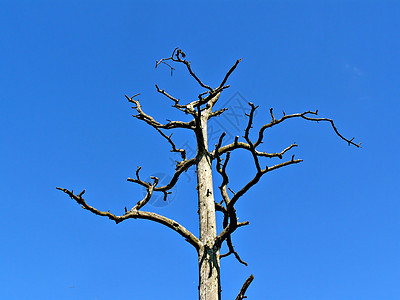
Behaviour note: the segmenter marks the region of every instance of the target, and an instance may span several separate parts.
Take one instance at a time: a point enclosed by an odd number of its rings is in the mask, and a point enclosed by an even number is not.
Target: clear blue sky
[[[277,115],[319,109],[320,115],[334,118],[341,133],[364,144],[361,150],[348,146],[336,136],[328,125],[292,120],[269,132],[263,146],[266,151],[280,151],[294,141],[300,145],[291,152],[305,162],[266,175],[241,201],[237,209],[240,220],[250,220],[250,226],[238,230],[233,239],[236,249],[249,266],[242,266],[231,257],[222,260],[222,299],[234,299],[244,280],[252,273],[256,276],[246,295],[252,299],[400,299],[400,260],[399,133],[400,5],[398,1],[245,1],[192,2],[173,1],[4,1],[0,2],[0,167],[1,171],[0,266],[0,299],[197,299],[197,257],[194,249],[173,231],[148,221],[130,220],[118,225],[85,211],[55,187],[60,186],[80,191],[85,187],[87,203],[120,214],[142,197],[142,190],[125,180],[141,165],[143,176],[172,173],[171,159],[179,159],[169,152],[169,146],[156,132],[130,116],[133,112],[123,96],[140,92],[144,110],[160,120],[186,118],[170,107],[171,103],[156,93],[154,83],[182,99],[192,100],[201,91],[180,67],[171,78],[167,67],[154,68],[155,60],[170,55],[174,47],[182,47],[199,77],[211,85],[217,85],[237,58],[244,58],[229,81],[230,87],[221,97],[221,105],[239,92],[243,101],[252,101],[259,106],[255,128],[269,121],[268,109],[273,106]],[[191,169],[176,187],[176,195],[166,207],[152,205],[149,209],[175,219],[197,234],[195,178]],[[237,190],[255,172],[246,153],[232,155],[232,188]],[[193,143],[192,137],[177,132],[178,144]]]

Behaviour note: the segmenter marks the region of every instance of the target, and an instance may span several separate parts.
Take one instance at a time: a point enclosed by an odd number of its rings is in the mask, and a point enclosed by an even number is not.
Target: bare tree
[[[278,158],[282,160],[286,153],[298,145],[293,143],[280,152],[268,153],[259,149],[263,141],[265,131],[289,119],[298,118],[315,122],[326,122],[330,124],[337,136],[349,144],[360,148],[360,144],[353,143],[354,138],[348,139],[341,135],[331,119],[317,117],[318,111],[306,111],[301,113],[285,114],[279,118],[275,117],[271,107],[270,112],[271,120],[259,129],[257,139],[252,141],[250,137],[250,132],[253,126],[254,114],[257,108],[253,103],[249,103],[250,112],[246,115],[248,119],[242,140],[237,136],[230,143],[224,144],[225,131],[220,137],[213,150],[209,150],[207,124],[209,120],[222,114],[227,108],[217,110],[213,109],[223,91],[229,87],[226,82],[241,60],[237,60],[225,75],[219,85],[215,88],[208,85],[198,78],[192,69],[190,61],[185,60],[186,56],[182,50],[176,48],[170,57],[162,59],[156,62],[156,67],[163,63],[171,69],[171,75],[174,70],[173,64],[183,64],[191,76],[204,90],[195,100],[185,104],[156,85],[157,92],[170,99],[173,107],[194,118],[190,122],[176,121],[170,121],[164,124],[157,121],[151,116],[143,111],[141,104],[137,98],[138,94],[131,97],[126,96],[127,100],[134,105],[133,109],[138,113],[133,116],[153,127],[171,146],[171,152],[180,153],[181,159],[176,164],[175,172],[170,180],[166,185],[160,186],[158,177],[151,177],[152,182],[143,181],[139,175],[141,167],[137,168],[135,178],[128,178],[127,180],[143,186],[148,193],[130,209],[125,208],[124,214],[117,215],[107,211],[101,211],[89,205],[83,197],[85,190],[77,194],[70,190],[63,188],[56,188],[64,192],[85,209],[97,215],[105,216],[118,223],[128,219],[147,219],[164,225],[175,231],[183,237],[195,248],[198,254],[199,274],[199,300],[214,300],[221,299],[220,273],[220,259],[233,254],[241,264],[248,265],[240,257],[233,247],[232,240],[232,235],[238,228],[249,224],[249,221],[239,223],[235,206],[239,199],[257,183],[262,176],[277,169],[302,162],[293,155],[289,159],[277,164],[268,166],[260,160],[264,158]],[[165,201],[182,174],[192,167],[196,167],[199,223],[199,237],[174,220],[156,213],[142,210],[151,198],[154,192],[163,193]],[[243,186],[235,192],[229,187],[229,178],[227,170],[231,152],[238,149],[247,150],[252,157],[256,170],[254,177]],[[164,132],[178,128],[186,129],[194,133],[197,143],[197,152],[195,157],[187,157],[185,149],[178,148],[172,139],[172,135]],[[222,183],[219,189],[221,202],[215,200],[213,185],[212,169],[213,164],[222,179]],[[253,278],[252,274],[243,285],[236,299],[246,298],[245,293]],[[223,229],[218,233],[216,226],[216,211],[223,213]],[[227,253],[219,254],[224,241],[229,249]]]

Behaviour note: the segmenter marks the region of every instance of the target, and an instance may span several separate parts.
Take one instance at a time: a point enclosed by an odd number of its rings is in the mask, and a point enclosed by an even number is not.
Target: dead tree
[[[141,179],[139,166],[136,171],[136,177],[126,179],[145,188],[147,192],[144,198],[139,201],[129,209],[125,208],[125,212],[120,216],[107,211],[101,211],[89,205],[83,197],[85,190],[79,193],[63,188],[56,188],[64,192],[85,209],[97,215],[104,216],[118,223],[128,219],[147,219],[164,225],[175,231],[194,247],[198,253],[199,275],[199,300],[216,300],[221,299],[220,273],[220,259],[233,254],[240,263],[247,265],[240,257],[233,247],[232,240],[232,235],[238,228],[249,224],[249,221],[239,223],[235,205],[243,195],[259,182],[262,176],[277,169],[302,162],[293,155],[287,160],[283,159],[286,153],[298,145],[293,143],[280,152],[268,153],[260,149],[266,129],[279,125],[287,120],[296,118],[314,122],[324,122],[329,123],[336,135],[349,144],[360,148],[360,144],[353,143],[354,138],[348,139],[341,135],[331,119],[317,117],[318,111],[307,111],[300,113],[286,114],[276,119],[271,107],[270,112],[271,120],[258,130],[258,136],[256,140],[250,139],[250,132],[253,126],[253,119],[257,106],[249,102],[250,113],[246,114],[248,121],[242,139],[237,136],[231,141],[224,143],[225,132],[221,135],[213,150],[209,150],[207,130],[207,124],[209,120],[224,113],[228,109],[213,110],[222,92],[230,86],[226,84],[229,77],[236,68],[241,60],[237,60],[224,77],[217,87],[212,87],[204,83],[194,72],[183,51],[176,48],[170,57],[162,59],[156,62],[156,67],[163,63],[170,68],[172,74],[175,64],[182,64],[193,78],[204,90],[195,100],[185,104],[156,85],[157,92],[170,99],[173,107],[194,118],[190,122],[176,121],[168,121],[168,123],[161,123],[145,112],[137,98],[138,94],[131,97],[125,96],[137,113],[133,116],[153,127],[171,146],[171,152],[180,153],[181,159],[176,164],[175,172],[169,182],[165,186],[160,186],[158,177],[151,177],[152,182],[147,182]],[[165,201],[182,174],[192,167],[196,167],[199,223],[199,237],[174,220],[156,213],[142,210],[155,192],[162,193]],[[238,149],[245,149],[252,156],[256,170],[254,177],[242,187],[235,192],[228,186],[229,180],[227,169],[231,152]],[[197,152],[195,157],[187,157],[185,149],[178,148],[172,139],[172,135],[165,132],[178,128],[182,128],[190,131],[195,135],[197,143]],[[216,201],[213,186],[212,169],[213,165],[222,178],[222,183],[219,189],[221,201]],[[236,299],[245,299],[245,292],[254,277],[251,275],[243,285]],[[218,233],[216,226],[216,211],[223,213],[223,228]],[[261,160],[265,158],[278,158],[285,161],[277,164],[268,166]],[[219,254],[224,241],[229,249],[227,253]]]

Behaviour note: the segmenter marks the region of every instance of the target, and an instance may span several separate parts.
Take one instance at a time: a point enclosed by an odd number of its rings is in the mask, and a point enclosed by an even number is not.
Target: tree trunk
[[[213,186],[211,162],[208,152],[207,129],[207,115],[200,115],[200,121],[201,125],[197,133],[198,154],[197,173],[198,187],[197,185],[198,194],[200,237],[200,241],[204,244],[199,250],[198,262],[199,260],[199,300],[221,300],[220,275],[219,250],[214,248],[214,242],[216,235],[216,227],[215,206],[213,190]]]

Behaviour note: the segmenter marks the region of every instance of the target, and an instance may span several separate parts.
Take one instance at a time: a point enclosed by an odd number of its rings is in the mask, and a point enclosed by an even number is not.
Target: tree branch
[[[172,71],[173,67],[169,65],[165,62],[170,60],[176,62],[183,63],[186,67],[190,75],[198,82],[200,86],[207,89],[211,92],[213,92],[213,89],[209,86],[203,83],[195,74],[191,68],[191,63],[187,61],[184,59],[186,56],[184,52],[180,49],[179,48],[175,48],[171,56],[167,58],[160,59],[160,60],[156,62],[156,67],[161,63],[163,63],[167,65],[171,68],[171,73]]]
[[[196,112],[191,109],[199,104],[202,105],[208,102],[208,108],[212,108],[219,98],[214,96],[218,95],[222,91],[230,86],[225,84],[229,77],[234,71],[241,60],[242,59],[237,60],[233,66],[229,70],[226,74],[220,85],[216,88],[212,88],[212,87],[202,82],[199,78],[194,72],[191,67],[191,62],[185,60],[186,55],[181,49],[175,48],[171,56],[166,58],[163,58],[157,61],[156,62],[156,69],[159,64],[163,63],[171,68],[171,75],[174,68],[166,62],[170,61],[184,64],[186,67],[190,75],[196,80],[199,85],[208,90],[200,94],[198,101],[194,101],[186,105],[179,105],[179,99],[177,99],[168,94],[164,90],[160,90],[157,85],[156,87],[158,92],[163,94],[175,102],[174,106],[183,111],[192,113]],[[219,112],[218,114],[213,114],[212,116],[218,115],[223,112]],[[209,94],[204,98],[202,96],[206,94]]]
[[[175,102],[174,106],[175,108],[178,104],[179,109],[180,107],[179,102],[180,100],[176,98],[175,98],[167,93],[167,92],[164,91],[166,90],[161,90],[156,83],[155,86],[157,90],[157,92],[161,93],[162,94],[173,101]]]
[[[232,73],[236,68],[239,63],[242,59],[238,59],[235,63],[230,69],[225,76],[223,80],[219,86],[220,87],[224,86],[227,80]]]
[[[216,246],[219,248],[225,239],[226,241],[238,226],[235,207],[234,206],[240,197],[244,195],[248,190],[258,182],[263,175],[270,171],[289,165],[301,162],[303,160],[295,160],[293,155],[291,160],[270,167],[266,166],[263,170],[260,165],[258,155],[254,145],[251,141],[249,135],[251,127],[252,128],[254,112],[258,108],[254,104],[250,103],[251,108],[250,114],[247,114],[248,118],[248,123],[246,128],[244,137],[247,143],[245,147],[245,149],[251,152],[257,172],[253,178],[240,190],[230,199],[229,198],[226,190],[229,180],[225,170],[227,161],[225,162],[224,167],[221,167],[221,159],[220,157],[222,140],[226,133],[222,134],[214,151],[214,155],[217,160],[217,170],[223,178],[223,182],[220,188],[221,189],[221,193],[226,204],[226,210],[229,217],[229,224],[227,224],[227,218],[224,219],[224,230],[216,237],[215,242]],[[275,155],[281,158],[285,152],[296,146],[296,144],[292,144],[281,152],[281,154]],[[236,137],[232,147],[235,148],[238,144],[238,137]],[[229,159],[229,152],[227,152],[227,158]],[[274,120],[274,118],[271,110],[271,114]]]
[[[255,151],[255,147],[251,141],[249,137],[249,132],[252,127],[254,113],[258,106],[254,106],[253,102],[248,104],[251,106],[251,110],[249,115],[246,115],[249,117],[248,124],[245,130],[245,134],[244,137],[248,144],[250,148],[250,152],[251,152],[256,166],[257,172],[261,172],[261,166],[260,168],[258,157]]]
[[[134,219],[144,219],[151,220],[164,225],[170,228],[175,231],[183,237],[184,237],[186,241],[196,248],[197,251],[202,247],[201,241],[188,230],[177,222],[164,216],[152,212],[140,211],[133,209],[126,211],[124,215],[120,216],[115,215],[109,212],[101,211],[87,204],[82,196],[86,190],[83,190],[80,194],[76,195],[73,192],[63,188],[57,187],[57,189],[62,191],[69,196],[79,204],[80,204],[82,208],[88,210],[97,215],[103,216],[107,217],[112,220],[117,224],[127,219],[133,218]]]
[[[344,136],[340,134],[334,123],[332,119],[324,118],[317,118],[309,117],[309,115],[318,115],[318,110],[314,111],[307,111],[302,113],[298,113],[287,115],[284,114],[284,116],[277,120],[274,117],[272,108],[271,107],[270,112],[272,120],[271,122],[262,126],[259,132],[259,135],[257,140],[254,144],[255,147],[262,143],[264,131],[268,128],[270,128],[288,119],[295,118],[302,118],[306,120],[318,122],[321,121],[330,123],[334,131],[340,138],[348,143],[348,145],[353,145],[357,147],[357,148],[361,147],[361,143],[357,144],[353,142],[354,138],[350,139],[345,138]]]
[[[186,161],[186,151],[183,149],[176,148],[176,145],[174,143],[171,138],[173,134],[172,133],[168,136],[161,131],[161,129],[157,128],[155,129],[169,142],[172,147],[172,148],[171,152],[175,152],[180,153],[183,160]]]
[[[217,170],[223,178],[222,184],[219,188],[224,202],[227,208],[230,202],[229,196],[227,192],[227,185],[229,182],[229,178],[226,172],[226,168],[230,157],[230,152],[227,152],[223,165],[218,150],[221,147],[222,141],[226,133],[223,132],[219,139],[217,146],[216,144],[217,162]],[[236,211],[233,206],[228,210],[220,204],[215,203],[216,210],[220,211],[224,214],[223,227],[224,229],[228,227],[228,221],[231,220],[230,223],[234,224],[235,229],[241,226],[248,225],[249,223],[248,221],[239,223],[236,215]],[[220,255],[220,258],[228,256],[231,254],[233,254],[239,262],[247,266],[247,263],[241,259],[238,253],[234,249],[231,236],[233,231],[226,235],[226,240],[229,251],[225,254]],[[223,240],[219,243],[217,243],[217,247],[221,247]]]
[[[234,249],[234,247],[232,243],[232,239],[231,235],[228,235],[226,239],[227,245],[229,250],[228,252],[224,254],[220,254],[220,258],[226,257],[232,254],[234,254],[235,258],[241,263],[247,266],[247,263],[241,259],[239,255]],[[220,211],[224,214],[223,227],[225,228],[228,224],[229,214],[225,207],[218,203],[215,203],[215,207],[216,211]],[[249,223],[248,221],[244,222],[241,222],[237,223],[237,228],[250,224]]]
[[[210,153],[211,159],[215,159],[217,154],[221,155],[225,153],[230,152],[236,149],[240,149],[251,150],[251,148],[249,144],[242,142],[237,142],[237,141],[230,144],[223,146],[222,147],[218,149],[218,154],[216,150],[214,150]],[[282,151],[278,153],[268,153],[255,150],[255,154],[258,156],[262,157],[266,157],[270,158],[277,157],[281,159],[285,153],[293,148],[298,146],[297,144],[293,143]]]
[[[238,295],[235,300],[241,300],[247,298],[245,295],[245,293],[250,285],[254,278],[255,277],[251,274],[247,280],[246,280],[241,289]]]
[[[222,160],[218,150],[221,146],[222,142],[223,139],[226,134],[227,133],[223,132],[219,139],[219,141],[217,145],[216,146],[216,151],[217,157],[216,155],[217,162],[216,169],[217,167],[217,172],[222,176],[223,180],[221,186],[219,187],[221,194],[221,195],[226,206],[230,201],[229,196],[227,192],[227,184],[229,183],[229,179],[227,174],[226,172],[226,168],[230,158],[230,152],[227,152],[223,166],[222,164]]]
[[[141,110],[141,105],[138,100],[133,99],[134,97],[138,95],[137,93],[136,95],[132,97],[127,97],[129,96],[125,95],[128,101],[136,105],[136,106],[132,108],[135,109],[138,113],[139,114],[135,115],[132,116],[138,119],[144,121],[148,124],[155,128],[169,129],[178,128],[183,128],[192,129],[192,131],[195,127],[194,120],[190,121],[191,122],[174,121],[170,121],[166,124],[162,124],[154,120],[154,118],[147,114],[143,112],[142,108]]]
[[[217,247],[220,247],[223,241],[231,238],[231,234],[235,231],[238,225],[234,206],[240,197],[244,195],[250,188],[256,184],[265,173],[293,164],[301,163],[302,159],[295,159],[293,154],[291,160],[262,169],[259,162],[259,157],[278,157],[281,159],[285,153],[298,145],[294,143],[279,153],[268,153],[257,151],[256,147],[262,143],[264,131],[269,128],[282,122],[287,119],[299,117],[311,121],[325,121],[330,123],[336,134],[350,145],[360,147],[360,144],[354,144],[353,139],[348,139],[341,135],[334,124],[333,120],[326,118],[316,118],[308,116],[310,115],[317,115],[318,111],[308,111],[301,113],[288,115],[284,114],[278,121],[270,108],[271,122],[262,126],[259,132],[257,141],[253,144],[249,136],[253,123],[254,112],[258,108],[253,103],[249,103],[251,109],[250,113],[245,115],[248,117],[248,123],[245,129],[244,139],[246,140],[246,143],[238,142],[238,137],[235,137],[234,143],[221,147],[224,132],[221,136],[219,142],[216,146],[215,150],[211,152],[211,159],[217,159],[217,170],[223,178],[223,182],[220,188],[222,196],[226,204],[226,211],[228,216],[224,220],[224,229],[216,238],[215,243]],[[240,190],[229,199],[226,189],[229,180],[225,170],[226,164],[222,168],[220,154],[227,153],[226,163],[229,157],[230,152],[240,148],[245,149],[251,152],[257,171],[256,175]],[[229,218],[229,225],[226,224]]]
[[[176,171],[173,176],[169,183],[164,186],[160,187],[156,187],[155,186],[154,191],[158,191],[165,192],[169,190],[174,187],[178,180],[180,175],[184,172],[188,170],[191,166],[195,165],[196,161],[196,158],[193,158],[189,160],[184,160],[178,163],[177,166]],[[137,182],[137,179],[129,178],[127,178],[127,181],[134,182],[138,183],[146,187],[146,186],[139,182]]]
[[[158,184],[159,179],[156,177],[151,176],[151,179],[155,180],[153,184],[148,184],[146,196],[141,200],[137,202],[137,204],[130,210],[138,210],[142,208],[145,204],[147,204],[151,197],[155,186]]]

